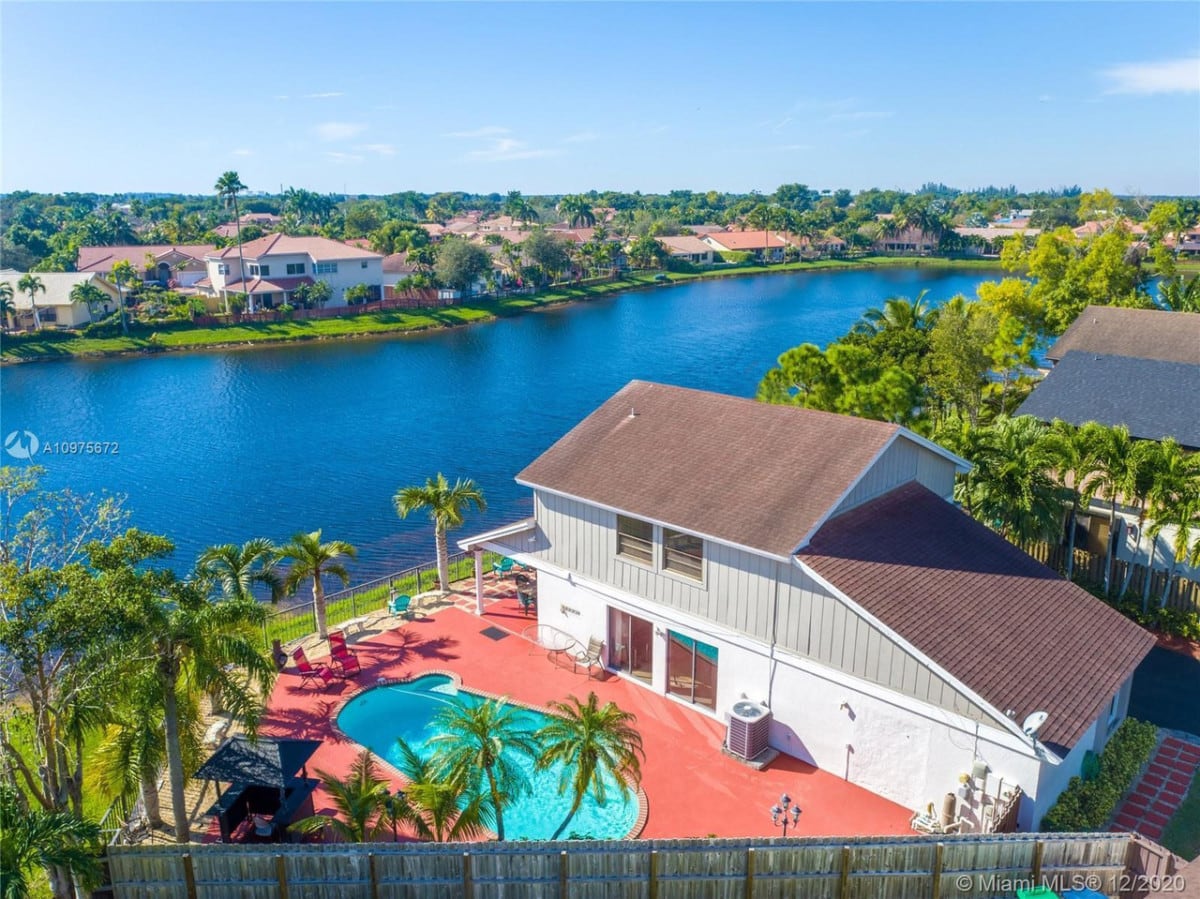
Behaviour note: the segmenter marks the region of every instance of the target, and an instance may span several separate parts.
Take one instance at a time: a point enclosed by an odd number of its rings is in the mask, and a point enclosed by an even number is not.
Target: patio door
[[[715,710],[718,661],[718,652],[717,648],[669,630],[667,657],[668,693],[695,704]]]
[[[653,637],[654,631],[652,623],[614,608],[609,608],[609,664],[617,670],[631,675],[647,683],[652,682],[653,670]]]

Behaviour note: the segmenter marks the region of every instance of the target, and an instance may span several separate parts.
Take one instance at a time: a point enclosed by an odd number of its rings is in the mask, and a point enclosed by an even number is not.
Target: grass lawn
[[[141,333],[130,337],[86,338],[70,332],[49,331],[32,336],[6,336],[0,354],[3,361],[28,361],[233,346],[409,333],[491,320],[514,315],[537,308],[590,299],[624,291],[660,286],[663,282],[655,279],[659,273],[633,273],[615,281],[577,286],[559,286],[535,295],[472,302],[450,307],[369,313],[335,318],[207,327],[196,327],[185,321],[139,326]],[[930,258],[868,257],[854,260],[827,260],[768,266],[749,266],[693,273],[665,273],[665,282],[678,283],[701,279],[748,276],[757,274],[882,267],[912,267],[954,269],[997,269],[996,261]]]
[[[1200,855],[1200,773],[1197,773],[1191,785],[1187,797],[1166,828],[1161,844],[1186,860],[1197,859]]]

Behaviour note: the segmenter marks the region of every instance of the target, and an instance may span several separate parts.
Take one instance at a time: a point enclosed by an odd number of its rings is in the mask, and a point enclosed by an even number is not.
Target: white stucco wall
[[[648,688],[665,694],[667,628],[718,647],[717,718],[727,722],[729,707],[745,697],[771,706],[774,716],[770,737],[771,746],[917,811],[932,802],[939,812],[946,793],[958,791],[960,775],[970,774],[975,761],[985,762],[990,770],[986,787],[994,796],[1003,786],[1019,785],[1032,799],[1022,806],[1021,825],[1029,828],[1082,762],[1083,748],[1070,760],[1073,770],[1057,771],[1052,757],[1042,762],[1027,739],[966,718],[796,656],[778,653],[772,659],[769,646],[693,617],[557,570],[538,569],[538,622],[568,632],[585,645],[589,638],[607,639],[607,608],[613,606],[654,622],[654,681]],[[960,815],[975,823],[979,820],[981,783],[960,804]],[[1089,749],[1094,742],[1090,734],[1080,745]]]

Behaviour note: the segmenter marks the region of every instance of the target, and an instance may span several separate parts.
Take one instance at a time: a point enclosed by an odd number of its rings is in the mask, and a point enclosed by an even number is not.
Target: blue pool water
[[[431,723],[436,712],[447,703],[460,702],[476,705],[488,701],[483,697],[456,687],[446,675],[428,675],[408,683],[377,687],[364,691],[346,703],[336,719],[340,731],[395,765],[399,760],[397,738],[403,738],[419,754],[424,754],[426,742],[436,733]],[[514,760],[527,774],[532,789],[504,810],[505,839],[549,839],[567,813],[571,802],[570,792],[560,795],[558,788],[561,766],[537,772],[532,760],[519,755]],[[564,837],[574,833],[601,839],[615,839],[625,837],[634,825],[638,814],[638,803],[633,791],[623,798],[614,780],[606,779],[607,802],[601,807],[589,793],[565,830]],[[521,709],[518,716],[531,731],[540,727],[548,720],[545,714]]]

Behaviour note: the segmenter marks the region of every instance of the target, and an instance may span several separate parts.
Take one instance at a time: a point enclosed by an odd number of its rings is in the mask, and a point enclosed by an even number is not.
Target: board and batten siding
[[[900,486],[915,480],[942,498],[950,498],[954,487],[955,467],[953,462],[903,436],[899,436],[882,454],[835,509],[831,517],[847,512]]]
[[[535,513],[539,528],[537,543],[526,554],[596,582],[709,621],[795,653],[835,669],[976,720],[989,721],[991,717],[928,666],[794,565],[706,540],[703,584],[616,556],[616,513],[579,501],[535,489]],[[659,560],[661,534],[655,529],[655,562]],[[777,589],[779,613],[777,626],[773,619]]]

